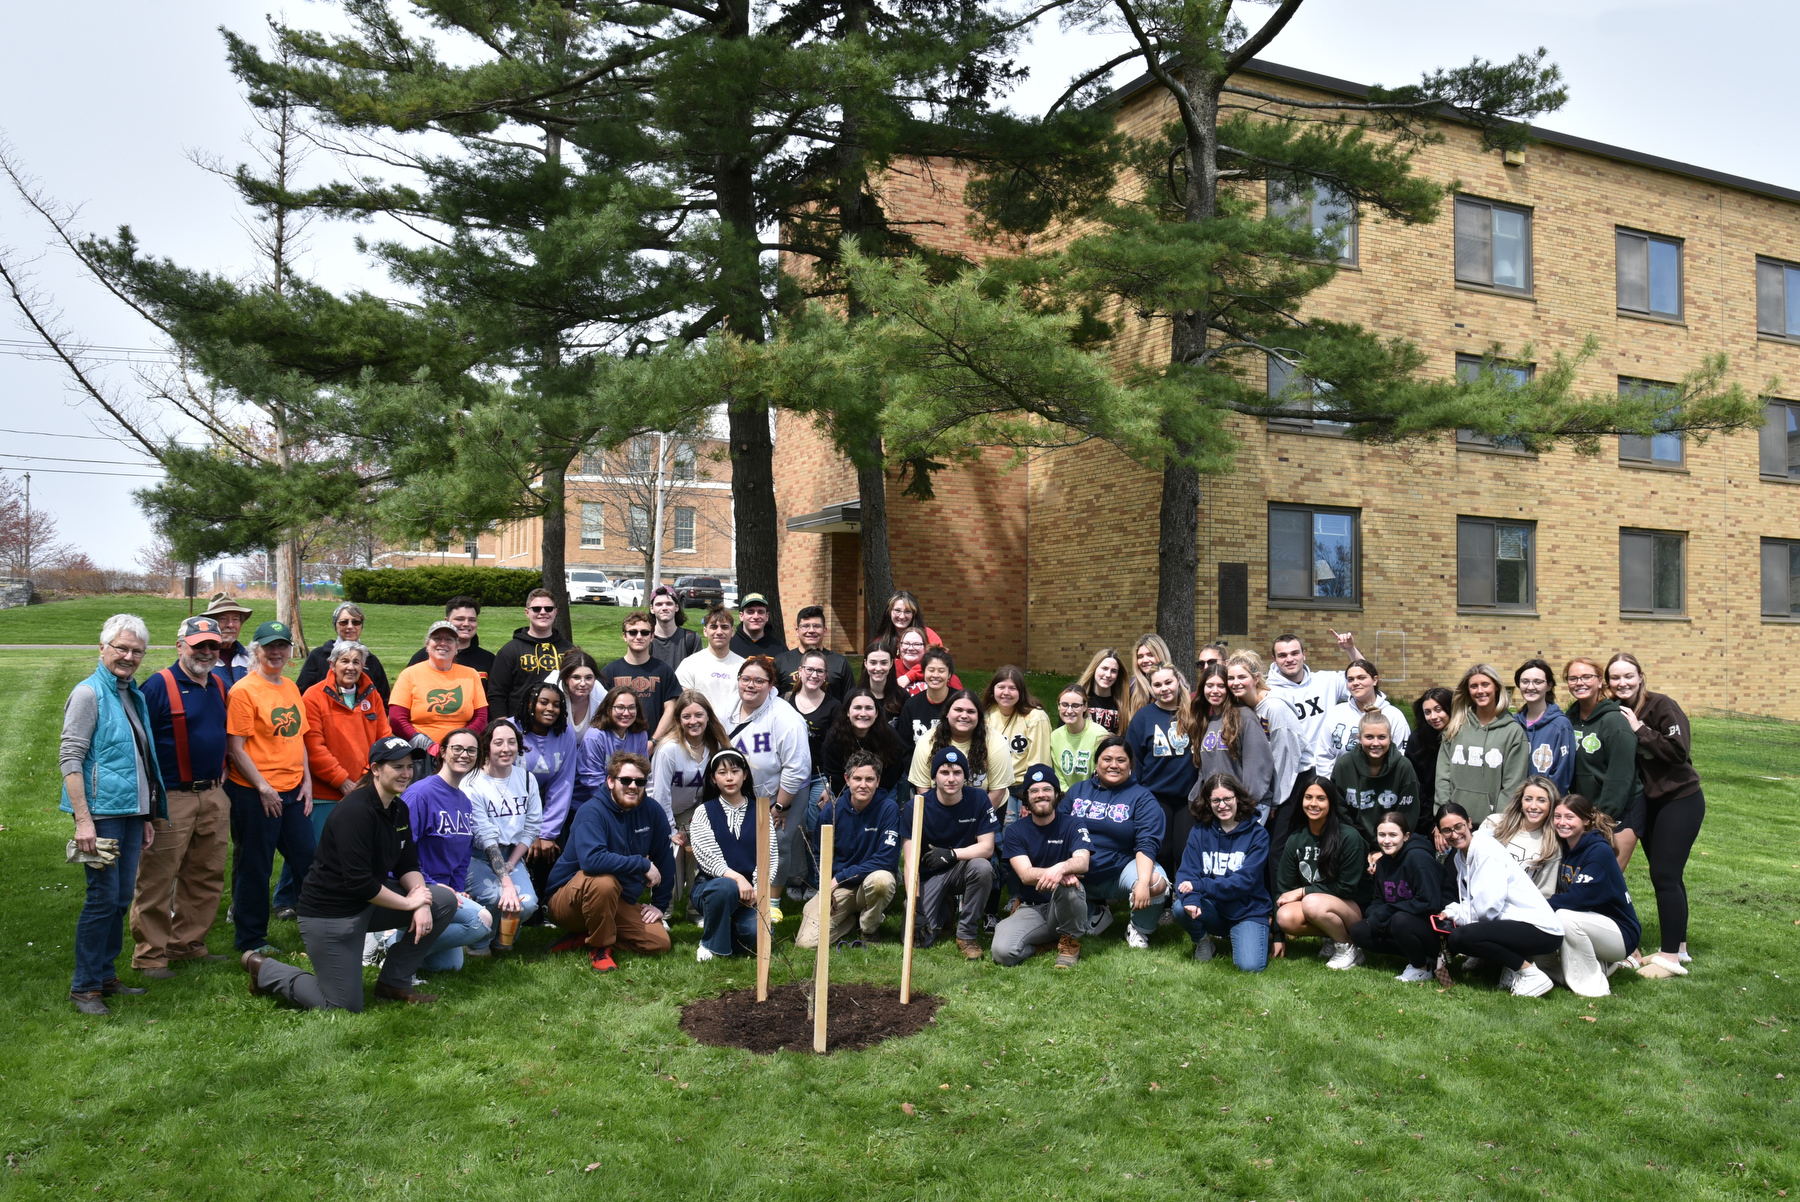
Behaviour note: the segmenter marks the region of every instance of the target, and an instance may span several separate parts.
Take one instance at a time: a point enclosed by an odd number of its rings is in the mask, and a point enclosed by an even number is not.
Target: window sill
[[[1621,612],[1619,616],[1621,621],[1642,621],[1691,623],[1693,618],[1684,614],[1661,614]]]
[[[1783,344],[1792,346],[1800,345],[1800,336],[1793,336],[1774,334],[1759,330],[1757,334],[1757,340]]]
[[[1456,290],[1525,301],[1536,305],[1537,301],[1532,292],[1508,289],[1457,280],[1453,283]]]
[[[1456,451],[1523,459],[1535,461],[1539,458],[1539,454],[1520,448],[1512,448],[1486,445],[1458,440],[1456,444]]]
[[[1495,607],[1459,607],[1455,610],[1457,614],[1463,616],[1477,616],[1507,618],[1524,618],[1537,619],[1542,615],[1536,609],[1511,609]]]
[[[1684,316],[1671,315],[1616,309],[1616,316],[1623,319],[1643,321],[1686,328],[1687,324]]]
[[[1332,611],[1358,613],[1364,608],[1360,601],[1331,599],[1313,600],[1289,599],[1271,599],[1265,599],[1265,607],[1271,609]]]
[[[1761,615],[1762,624],[1771,625],[1800,625],[1800,615],[1787,616]]]
[[[1332,428],[1319,429],[1313,426],[1305,426],[1271,420],[1268,425],[1269,432],[1274,433],[1295,434],[1310,437],[1338,440],[1345,440],[1348,436],[1348,430]]]
[[[1760,473],[1759,478],[1763,482],[1788,485],[1800,485],[1800,477],[1788,476],[1784,475],[1780,476]]]
[[[1679,474],[1691,474],[1691,470],[1686,465],[1664,464],[1647,461],[1619,459],[1618,466],[1624,469]]]

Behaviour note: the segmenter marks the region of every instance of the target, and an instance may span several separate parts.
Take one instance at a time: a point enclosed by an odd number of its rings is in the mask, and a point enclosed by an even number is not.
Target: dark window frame
[[[1618,225],[1615,229],[1615,272],[1616,308],[1620,313],[1673,321],[1685,321],[1685,240],[1676,237]],[[1652,242],[1672,246],[1675,252],[1675,310],[1653,308],[1654,285],[1652,277],[1652,258],[1650,246]],[[1644,306],[1640,307],[1626,303],[1625,258],[1622,252],[1625,240],[1636,240],[1644,243]]]
[[[1800,620],[1800,539],[1765,538],[1760,540],[1760,611],[1764,619]],[[1785,594],[1786,608],[1772,607],[1771,599]],[[1785,565],[1778,567],[1772,580],[1771,569],[1776,559],[1786,559]]]
[[[1800,342],[1800,305],[1790,295],[1790,284],[1800,284],[1800,264],[1758,254],[1755,259],[1755,291],[1758,337]],[[1767,291],[1765,286],[1772,283],[1778,287],[1778,294]]]
[[[1686,615],[1687,593],[1685,579],[1688,557],[1686,552],[1687,532],[1639,528],[1621,527],[1619,558],[1619,602],[1621,615],[1644,617],[1681,617]],[[1678,557],[1676,568],[1676,585],[1680,594],[1678,603],[1672,606],[1657,603],[1657,556],[1672,549]],[[1627,565],[1628,547],[1632,554],[1644,553],[1648,556],[1641,574]],[[1640,575],[1644,592],[1642,596],[1627,597],[1627,590],[1638,587]]]
[[[1331,260],[1339,265],[1355,267],[1359,265],[1360,247],[1360,214],[1354,201],[1340,196],[1323,182],[1314,184],[1312,197],[1307,202],[1308,208],[1307,215],[1309,226],[1317,236],[1319,228],[1318,207],[1322,202],[1327,204],[1340,203],[1349,210],[1350,216],[1343,230],[1346,241],[1345,252]],[[1300,198],[1291,195],[1277,180],[1266,180],[1265,204],[1270,214],[1283,217],[1298,215]]]
[[[1763,479],[1800,483],[1800,402],[1782,400],[1778,398],[1765,398],[1765,423],[1758,433],[1759,476]]]
[[[1266,531],[1267,538],[1266,601],[1279,606],[1330,609],[1360,608],[1364,604],[1362,563],[1363,543],[1360,525],[1362,509],[1354,507],[1278,502],[1269,502],[1267,506]],[[1338,595],[1317,596],[1311,593],[1300,595],[1276,592],[1276,517],[1278,513],[1303,513],[1309,516],[1308,527],[1312,540],[1317,538],[1316,524],[1318,515],[1323,514],[1347,517],[1350,522],[1351,547],[1349,568],[1352,579],[1349,592]],[[1313,585],[1317,584],[1316,567],[1306,570]]]
[[[1459,449],[1470,449],[1493,453],[1535,458],[1536,454],[1513,438],[1507,437],[1496,438],[1460,427],[1456,432],[1456,443]],[[1455,374],[1459,381],[1469,379],[1487,363],[1483,356],[1458,353],[1455,357]],[[1496,360],[1492,365],[1496,371],[1517,372],[1524,374],[1521,384],[1530,382],[1535,374],[1535,364]]]
[[[1618,434],[1618,460],[1621,465],[1683,471],[1687,468],[1685,435],[1678,432],[1648,435]],[[1634,377],[1620,376],[1618,380],[1619,393],[1623,395],[1633,388],[1646,390],[1665,389],[1675,393],[1677,386],[1666,382]],[[1657,454],[1657,439],[1674,438],[1679,449],[1679,456],[1673,460]]]
[[[1458,286],[1505,295],[1533,297],[1535,285],[1534,209],[1513,203],[1459,194],[1454,197],[1453,212],[1453,279]],[[1495,211],[1518,214],[1523,217],[1523,285],[1495,283],[1494,276],[1492,218]],[[1478,275],[1465,274],[1463,244],[1474,239],[1465,237],[1462,224],[1465,206],[1487,209],[1486,259],[1485,280]]]
[[[1352,427],[1347,423],[1316,419],[1306,416],[1318,391],[1317,383],[1305,377],[1300,377],[1306,391],[1297,394],[1291,403],[1293,416],[1269,417],[1267,421],[1271,429],[1308,433],[1328,437],[1344,437]],[[1266,358],[1266,393],[1273,400],[1289,388],[1294,373],[1283,360],[1269,354]],[[1284,381],[1278,389],[1277,379]]]
[[[1537,575],[1535,564],[1537,546],[1536,521],[1466,515],[1457,515],[1457,605],[1459,609],[1504,612],[1535,612]],[[1498,601],[1501,545],[1500,531],[1502,527],[1523,529],[1526,535],[1523,601]],[[1471,598],[1467,591],[1468,581],[1465,574],[1465,561],[1474,559],[1479,547],[1465,540],[1465,527],[1474,540],[1483,529],[1486,533],[1486,558],[1489,562],[1486,599]]]

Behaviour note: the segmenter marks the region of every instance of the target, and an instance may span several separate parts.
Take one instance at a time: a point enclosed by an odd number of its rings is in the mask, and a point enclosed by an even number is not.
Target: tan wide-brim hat
[[[247,617],[253,614],[254,610],[223,591],[212,593],[209,607],[203,612],[203,616],[214,616],[224,613],[236,613]]]

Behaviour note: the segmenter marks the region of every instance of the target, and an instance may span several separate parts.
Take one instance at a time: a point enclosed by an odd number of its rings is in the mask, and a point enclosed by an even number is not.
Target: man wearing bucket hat
[[[254,654],[239,642],[239,635],[242,625],[254,614],[252,609],[222,590],[212,594],[208,608],[200,615],[215,620],[220,627],[222,640],[219,655],[219,667],[230,685],[243,678],[254,666]]]
[[[412,746],[436,758],[441,739],[453,730],[467,728],[479,736],[489,719],[489,698],[477,670],[455,662],[458,648],[458,628],[449,620],[438,620],[430,625],[425,638],[426,661],[406,667],[395,681],[388,708],[388,718],[395,734],[409,740]]]
[[[237,845],[233,881],[233,912],[236,925],[235,945],[239,951],[266,950],[273,855],[278,849],[302,886],[313,857],[315,840],[311,821],[311,781],[304,741],[306,722],[303,700],[295,684],[283,675],[293,646],[287,625],[273,621],[260,624],[253,640],[257,665],[230,690],[227,715],[228,765],[226,792],[231,802],[231,830]]]
[[[133,967],[153,979],[173,978],[172,963],[225,958],[208,952],[205,940],[217,912],[230,845],[230,802],[224,790],[229,685],[217,667],[224,636],[217,620],[198,615],[184,620],[178,629],[176,662],[150,675],[142,688],[168,808],[167,820],[157,820],[154,844],[141,857],[130,921],[134,941]]]
[[[408,808],[398,799],[413,779],[416,752],[406,740],[388,736],[369,748],[369,779],[348,793],[327,819],[312,869],[306,876],[299,898],[299,926],[314,972],[305,972],[252,948],[242,956],[252,995],[275,995],[301,1008],[337,1008],[359,1013],[364,1008],[362,952],[366,933],[399,929],[404,934],[387,952],[374,992],[378,998],[414,1003],[435,1002],[435,995],[418,993],[410,986],[416,971],[458,909],[458,898],[447,886],[426,884],[421,874]]]
[[[1054,767],[1036,763],[1024,775],[1029,819],[1007,826],[1001,840],[1002,851],[1023,886],[1020,906],[997,926],[991,952],[996,965],[1012,966],[1049,947],[1051,938],[1056,936],[1056,968],[1073,968],[1081,952],[1080,938],[1091,929],[1082,878],[1089,868],[1091,845],[1085,823],[1071,814],[1058,811],[1061,789]]]
[[[958,949],[967,960],[978,960],[982,955],[978,940],[987,901],[995,883],[994,855],[1001,823],[986,792],[967,788],[968,762],[966,754],[955,747],[944,747],[932,758],[934,788],[916,796],[910,805],[924,807],[921,829],[919,914],[915,929],[915,947],[932,947],[948,924],[950,904],[960,894],[961,900],[955,931]],[[909,833],[913,828],[910,807],[901,828]],[[903,860],[912,853],[903,844]]]

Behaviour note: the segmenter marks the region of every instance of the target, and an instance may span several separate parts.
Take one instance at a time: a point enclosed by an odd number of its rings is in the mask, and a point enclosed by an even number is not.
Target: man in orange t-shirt
[[[273,857],[277,849],[292,870],[296,886],[302,885],[313,858],[315,842],[311,822],[311,782],[304,742],[306,721],[302,699],[296,684],[282,676],[291,654],[291,632],[282,622],[262,622],[252,642],[254,667],[230,689],[227,708],[228,770],[225,789],[232,806],[231,825],[234,839],[233,908],[236,950],[272,953],[267,937]]]
[[[395,682],[389,700],[389,722],[397,736],[408,739],[414,747],[435,758],[439,756],[441,740],[456,729],[467,728],[479,735],[487,725],[489,714],[487,693],[477,670],[455,662],[458,645],[458,630],[451,622],[439,620],[431,625],[425,640],[426,659],[403,670]]]

